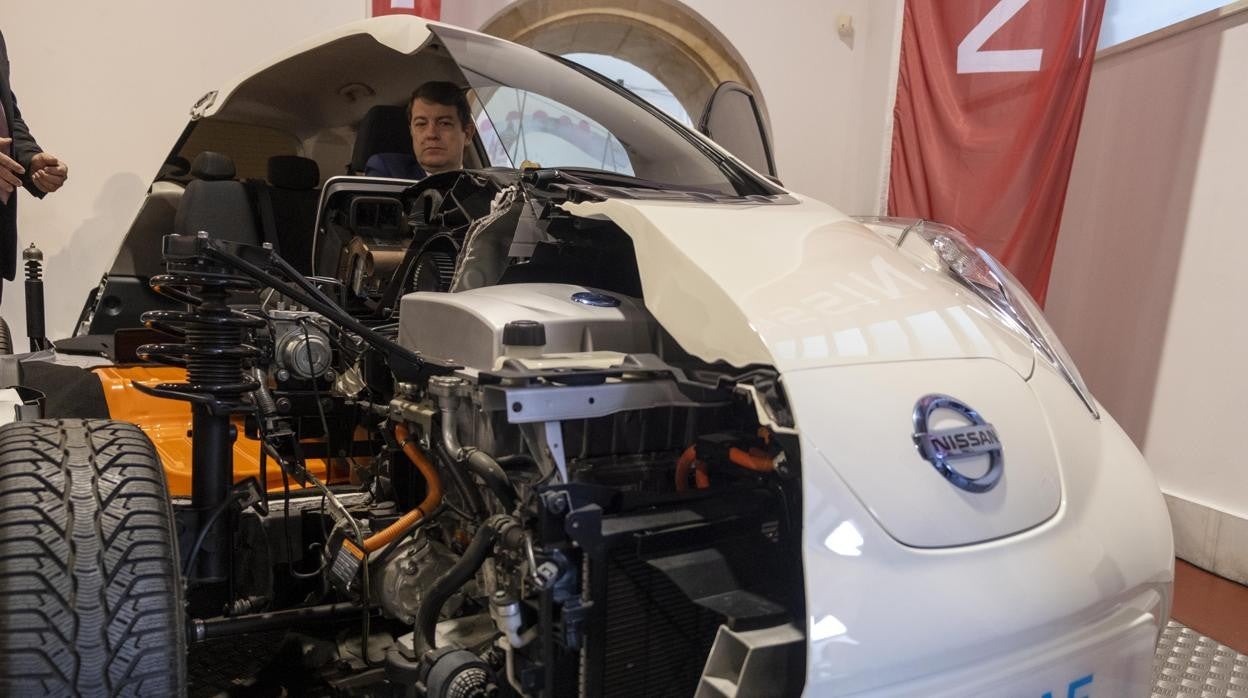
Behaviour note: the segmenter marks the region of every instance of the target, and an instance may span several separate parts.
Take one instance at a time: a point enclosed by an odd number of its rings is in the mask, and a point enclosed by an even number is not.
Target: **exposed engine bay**
[[[710,365],[685,353],[646,310],[631,240],[614,222],[572,217],[559,204],[612,194],[610,182],[555,170],[480,170],[433,176],[397,196],[340,189],[324,207],[310,276],[304,276],[270,250],[184,235],[164,239],[168,273],[151,281],[160,292],[188,303],[187,311],[151,311],[147,325],[185,337],[185,343],[146,344],[136,352],[148,360],[187,366],[188,382],[139,388],[153,395],[192,402],[195,421],[192,497],[176,503],[194,642],[277,628],[299,628],[302,664],[329,693],[434,696],[723,695],[721,679],[735,686],[768,686],[769,694],[800,692],[805,668],[801,540],[800,453],[778,374],[767,366]],[[262,443],[260,477],[241,480],[227,467],[235,426]]]

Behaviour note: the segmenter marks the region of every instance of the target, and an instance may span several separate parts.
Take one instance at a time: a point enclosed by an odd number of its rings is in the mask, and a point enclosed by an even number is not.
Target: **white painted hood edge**
[[[707,362],[723,361],[735,366],[772,365],[784,373],[826,366],[929,359],[992,358],[1002,361],[1026,379],[1031,375],[1035,357],[1030,341],[998,318],[987,303],[961,285],[830,206],[795,194],[796,204],[723,203],[698,204],[612,199],[600,202],[566,203],[562,207],[575,216],[611,220],[633,239],[646,308],[685,351]]]

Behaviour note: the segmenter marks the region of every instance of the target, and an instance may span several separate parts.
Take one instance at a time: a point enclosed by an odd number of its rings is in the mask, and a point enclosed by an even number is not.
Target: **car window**
[[[264,179],[267,175],[268,158],[275,155],[299,155],[299,142],[294,136],[274,129],[253,125],[208,118],[195,122],[180,146],[170,159],[183,158],[187,166],[202,151],[213,151],[225,154],[233,160],[239,179]],[[187,180],[189,175],[171,178]]]
[[[492,165],[519,168],[527,161],[537,166],[596,169],[638,178],[659,187],[735,196],[777,193],[771,185],[759,179],[654,110],[567,63],[520,46],[489,37],[444,26],[433,27],[478,98],[475,118]]]
[[[635,176],[636,172],[623,145],[606,127],[566,105],[537,93],[510,87],[488,88],[480,94],[481,110],[475,119],[492,166],[513,167],[525,161],[542,165],[547,163],[567,167],[585,167]],[[490,116],[501,117],[501,123],[493,123]]]
[[[701,120],[701,130],[735,155],[759,172],[774,176],[776,172],[771,154],[769,140],[753,94],[742,85],[730,82],[720,84],[714,93]]]

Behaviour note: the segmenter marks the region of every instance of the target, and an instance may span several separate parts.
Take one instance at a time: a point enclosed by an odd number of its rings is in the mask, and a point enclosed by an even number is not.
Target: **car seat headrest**
[[[210,151],[204,151],[195,156],[191,164],[191,175],[197,179],[209,181],[227,180],[233,179],[236,175],[235,165],[230,157],[222,153]]]
[[[280,155],[269,157],[267,165],[267,179],[272,186],[280,189],[303,190],[315,189],[319,182],[319,169],[316,161],[304,157],[292,155]]]
[[[412,153],[411,138],[404,106],[384,105],[376,105],[370,108],[358,125],[351,165],[352,172],[363,172],[368,159],[373,155],[379,153]]]

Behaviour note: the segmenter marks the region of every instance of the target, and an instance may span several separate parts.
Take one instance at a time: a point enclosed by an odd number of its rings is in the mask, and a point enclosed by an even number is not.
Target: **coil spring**
[[[154,386],[153,391],[175,399],[195,400],[197,395],[210,398],[227,407],[235,406],[240,396],[256,389],[259,384],[243,372],[243,360],[260,356],[260,351],[244,342],[244,331],[264,324],[263,320],[230,308],[226,302],[231,291],[259,289],[259,284],[247,278],[232,274],[222,267],[198,261],[175,267],[172,263],[168,273],[151,277],[149,284],[155,292],[187,304],[187,310],[157,310],[145,312],[140,318],[147,327],[183,336],[184,343],[145,344],[135,352],[142,358],[167,365],[184,366],[187,370],[187,381],[183,383],[164,383]]]

